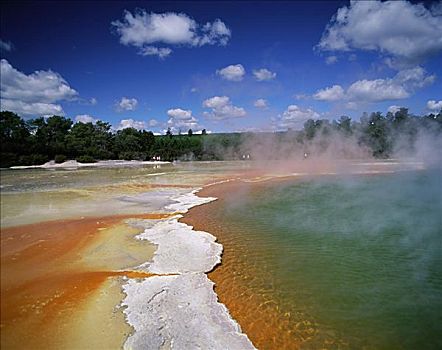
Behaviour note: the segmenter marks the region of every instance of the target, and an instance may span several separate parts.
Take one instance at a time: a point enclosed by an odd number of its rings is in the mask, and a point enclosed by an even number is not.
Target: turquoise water
[[[438,170],[426,171],[414,171],[376,176],[320,177],[264,185],[258,190],[242,192],[228,195],[219,214],[222,218],[236,227],[242,227],[235,237],[249,247],[242,252],[252,266],[260,266],[272,275],[273,280],[269,282],[273,296],[284,310],[302,314],[313,320],[322,333],[342,340],[351,348],[382,349],[442,349],[442,172]]]

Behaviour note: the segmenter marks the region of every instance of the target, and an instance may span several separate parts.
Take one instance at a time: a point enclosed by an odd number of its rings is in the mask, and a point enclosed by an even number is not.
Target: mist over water
[[[442,167],[442,114],[419,117],[410,115],[404,108],[394,114],[388,112],[386,116],[379,113],[364,114],[359,121],[352,121],[347,117],[343,116],[338,120],[306,120],[303,130],[291,130],[280,132],[245,133],[227,138],[221,138],[212,151],[218,159],[234,159],[253,160],[256,168],[265,171],[272,171],[276,167],[274,161],[278,162],[276,170],[282,172],[302,171],[311,173],[330,172],[348,173],[353,171],[352,163],[356,161],[375,161],[381,159],[392,159],[403,162],[418,162],[427,167]]]
[[[314,321],[319,333],[342,339],[350,348],[403,349],[432,349],[442,347],[440,332],[442,301],[442,203],[441,168],[423,171],[408,171],[386,175],[366,176],[358,175],[313,177],[288,183],[273,183],[251,192],[245,191],[227,196],[220,218],[238,228],[234,236],[251,248],[244,251],[245,258],[252,266],[260,266],[272,275],[273,281],[268,281],[268,274],[263,275],[262,285],[272,285],[272,294],[283,311],[303,314]]]

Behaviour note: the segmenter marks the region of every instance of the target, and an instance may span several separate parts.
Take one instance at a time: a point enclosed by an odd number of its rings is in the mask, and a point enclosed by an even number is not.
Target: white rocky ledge
[[[174,216],[176,217],[156,221],[151,228],[146,228],[144,232],[137,236],[138,239],[145,239],[157,245],[157,249],[152,260],[137,267],[138,269],[157,274],[178,274],[192,272],[209,272],[221,261],[222,245],[215,242],[217,238],[207,232],[199,231],[194,231],[192,226],[177,222],[181,215]]]
[[[158,276],[142,279],[129,279],[122,289],[126,295],[123,304],[127,322],[134,328],[133,334],[129,336],[124,345],[124,349],[219,349],[246,350],[255,348],[247,336],[241,332],[240,326],[231,317],[226,307],[220,303],[213,289],[214,283],[210,281],[205,273],[210,271],[221,261],[222,245],[216,242],[216,237],[206,232],[193,230],[192,226],[177,222],[181,215],[161,220],[137,220],[137,224],[144,226],[145,231],[136,237],[140,239],[145,239],[157,245],[157,249],[152,260],[135,268],[163,276]],[[177,195],[171,198],[175,203],[169,205],[164,209],[176,212],[187,212],[191,207],[213,201],[217,198],[200,198],[195,195],[198,189],[189,193]]]
[[[214,283],[203,273],[189,273],[175,276],[156,276],[139,281],[132,279],[123,287],[127,297],[123,300],[124,312],[128,321],[134,328],[135,332],[125,341],[124,349],[201,349],[240,350],[255,349],[246,335],[242,333],[239,325],[230,316],[226,307],[217,301],[217,296],[213,290]]]

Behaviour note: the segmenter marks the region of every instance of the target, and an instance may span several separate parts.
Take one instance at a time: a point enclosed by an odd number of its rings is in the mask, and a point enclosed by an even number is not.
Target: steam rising
[[[403,163],[419,163],[423,166],[438,167],[442,166],[442,114],[417,117],[408,114],[408,109],[401,108],[393,114],[389,112],[385,117],[380,113],[364,114],[357,123],[346,117],[341,117],[338,121],[320,120],[307,120],[302,131],[291,131],[271,133],[251,133],[239,134],[235,137],[222,139],[217,142],[217,147],[206,142],[206,148],[212,147],[212,152],[217,154],[218,159],[235,159],[252,160],[257,168],[285,171],[332,172],[347,172],[355,162],[373,162],[378,159],[383,159],[390,162],[395,161]]]

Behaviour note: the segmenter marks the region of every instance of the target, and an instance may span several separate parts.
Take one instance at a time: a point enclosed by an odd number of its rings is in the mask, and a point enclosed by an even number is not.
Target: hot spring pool
[[[324,345],[324,339],[334,339],[336,347],[376,349],[434,349],[442,347],[442,170],[425,170],[372,176],[326,176],[267,184],[256,189],[227,194],[222,204],[217,207],[216,221],[227,223],[233,233],[220,239],[227,249],[232,246],[242,247],[236,253],[239,267],[232,274],[243,274],[254,267],[254,276],[243,281],[258,293],[265,293],[278,304],[278,310],[311,320],[315,330],[314,338],[306,343],[305,348],[317,348]]]

